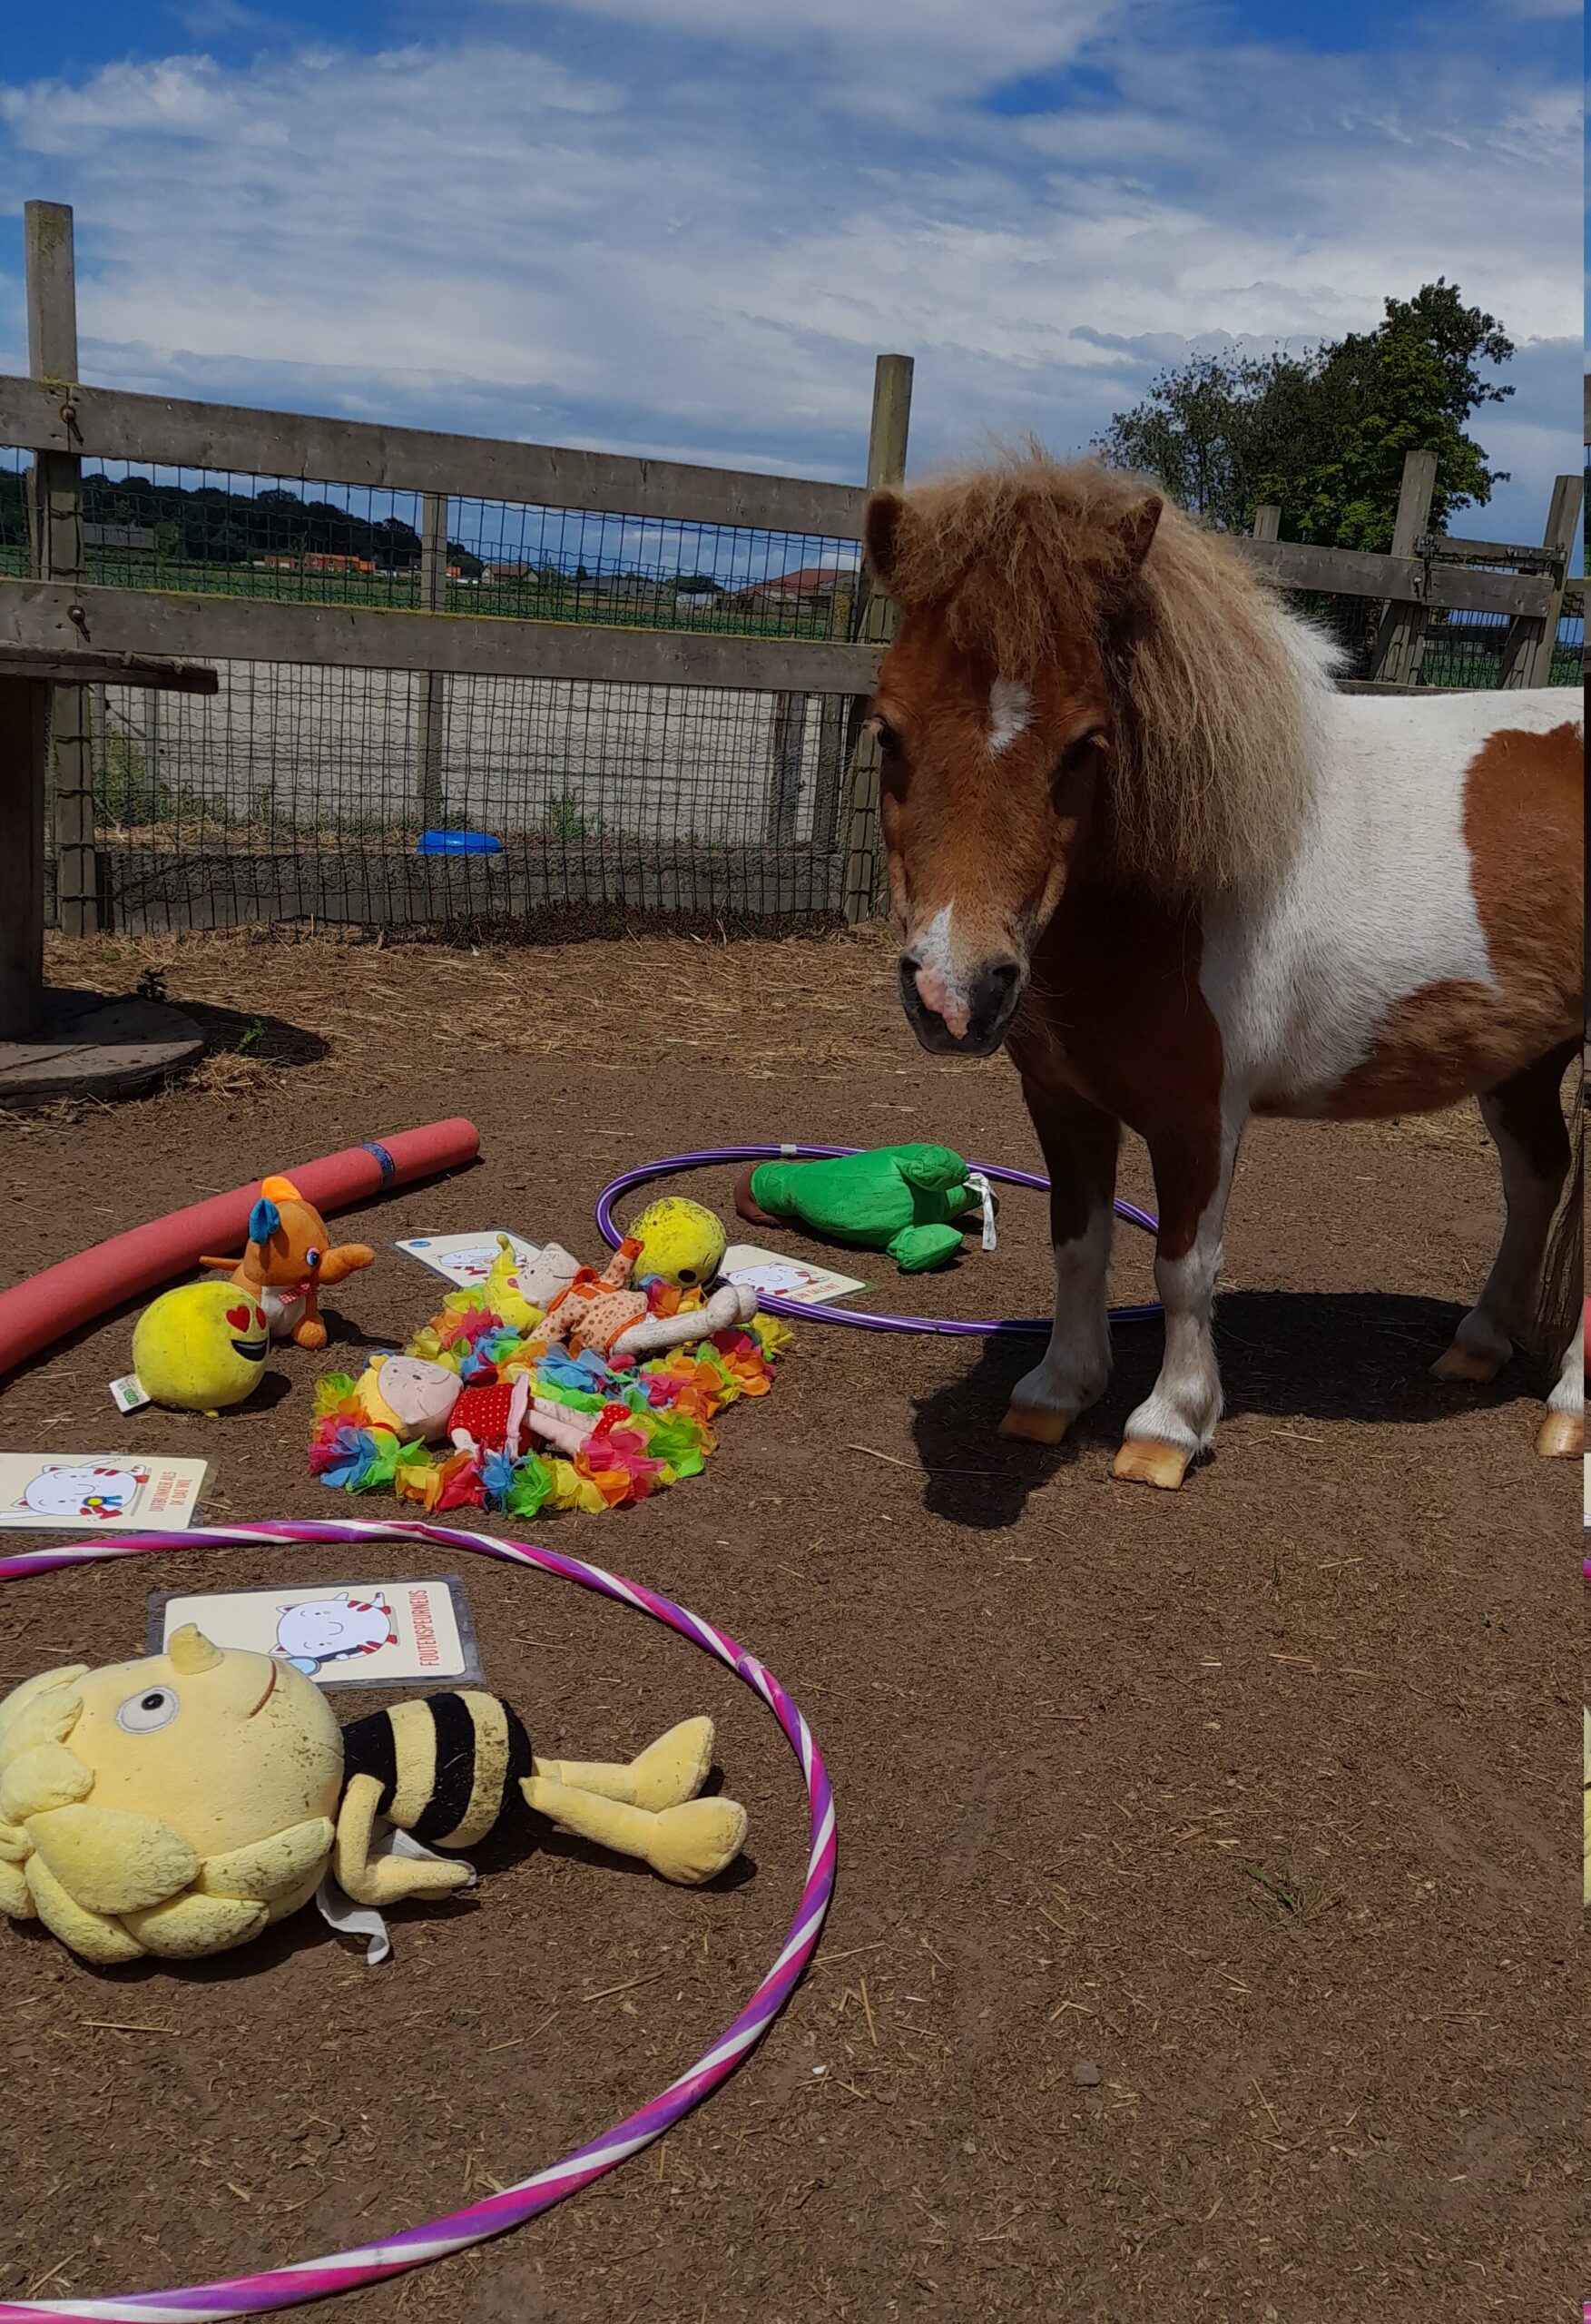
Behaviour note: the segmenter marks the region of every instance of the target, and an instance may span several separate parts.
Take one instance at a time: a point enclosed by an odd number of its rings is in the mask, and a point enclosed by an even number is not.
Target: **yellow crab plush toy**
[[[377,1907],[468,1885],[470,1866],[424,1851],[473,1846],[518,1797],[555,1824],[689,1886],[712,1878],[738,1855],[746,1832],[745,1811],[731,1799],[697,1797],[711,1766],[714,1729],[707,1718],[686,1719],[628,1764],[546,1761],[534,1756],[516,1714],[496,1697],[469,1689],[407,1701],[341,1728],[322,1692],[288,1662],[265,1654],[217,1648],[192,1624],[173,1632],[167,1654],[98,1669],[69,1665],[31,1679],[0,1703],[0,1911],[41,1921],[83,1959],[107,1966],[148,1955],[187,1959],[235,1947],[307,1903],[329,1870],[356,1903]],[[415,1856],[381,1853],[381,1820],[423,1844]]]

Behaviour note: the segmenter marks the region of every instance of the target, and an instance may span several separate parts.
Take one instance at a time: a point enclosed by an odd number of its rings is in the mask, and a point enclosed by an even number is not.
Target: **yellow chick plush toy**
[[[0,1912],[39,1920],[81,1957],[105,1966],[149,1955],[190,1958],[239,1946],[309,1901],[329,1867],[346,1894],[370,1907],[451,1891],[473,1880],[469,1865],[425,1852],[473,1846],[517,1797],[565,1829],[643,1861],[669,1880],[690,1886],[712,1878],[740,1852],[748,1819],[733,1800],[697,1797],[711,1768],[714,1728],[706,1718],[684,1720],[627,1764],[549,1761],[534,1757],[517,1716],[495,1696],[469,1690],[405,1701],[341,1729],[323,1693],[285,1659],[215,1646],[192,1623],[174,1631],[166,1654],[93,1669],[76,1664],[42,1673],[0,1701]],[[382,1853],[381,1820],[423,1844],[415,1857]]]

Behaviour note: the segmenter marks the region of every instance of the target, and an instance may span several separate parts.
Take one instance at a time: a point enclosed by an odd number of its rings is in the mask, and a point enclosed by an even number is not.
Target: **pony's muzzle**
[[[921,1045],[930,1052],[987,1057],[997,1049],[1006,1036],[1021,994],[1025,975],[1021,963],[1007,955],[987,960],[960,985],[951,986],[938,969],[925,964],[918,955],[908,950],[899,962],[899,987],[906,1015]]]

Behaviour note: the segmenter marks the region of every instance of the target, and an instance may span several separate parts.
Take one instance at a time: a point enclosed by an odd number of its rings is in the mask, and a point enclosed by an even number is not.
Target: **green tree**
[[[1466,430],[1474,412],[1513,393],[1480,369],[1507,363],[1514,347],[1493,316],[1464,305],[1458,287],[1439,278],[1409,300],[1387,299],[1380,326],[1293,357],[1200,357],[1157,378],[1141,404],[1115,416],[1096,447],[1114,464],[1144,468],[1157,476],[1174,498],[1223,529],[1248,529],[1256,507],[1270,502],[1282,507],[1282,537],[1370,550],[1390,547],[1405,452],[1415,448],[1438,455],[1431,526],[1441,529],[1457,508],[1485,503],[1506,473],[1489,468],[1484,449]]]
[[[1113,465],[1143,470],[1157,478],[1175,502],[1223,529],[1243,529],[1251,517],[1256,467],[1255,428],[1272,371],[1283,357],[1268,362],[1229,355],[1204,355],[1160,374],[1141,403],[1115,416],[1096,446]]]

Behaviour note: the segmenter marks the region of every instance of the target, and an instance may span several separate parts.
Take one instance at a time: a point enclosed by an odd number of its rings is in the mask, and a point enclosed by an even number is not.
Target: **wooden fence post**
[[[801,772],[804,756],[810,698],[805,693],[779,692],[773,697],[769,751],[769,790],[763,822],[763,844],[781,851],[793,844],[796,831]]]
[[[1405,684],[1416,683],[1424,648],[1428,608],[1419,602],[1403,601],[1388,604],[1382,615],[1370,663],[1370,677],[1381,682]],[[1413,559],[1419,541],[1428,529],[1436,477],[1436,454],[1428,450],[1411,450],[1406,454],[1390,553],[1397,558]]]
[[[439,825],[445,811],[443,766],[447,717],[447,680],[440,673],[429,671],[421,675],[417,697],[417,814],[421,831]],[[448,496],[427,493],[422,497],[422,545],[419,573],[419,602],[422,611],[446,612],[448,515]]]
[[[90,708],[80,687],[54,688],[50,722],[53,777],[52,822],[58,925],[69,938],[94,932],[99,924]],[[69,408],[78,372],[73,212],[68,205],[36,201],[25,203],[25,245],[30,375],[59,391],[63,405]],[[80,459],[74,454],[35,451],[32,484],[32,566],[36,579],[79,582],[84,577]]]
[[[1278,541],[1280,537],[1281,507],[1272,504],[1264,504],[1255,508],[1251,537],[1257,540],[1271,542]]]
[[[857,734],[851,759],[849,820],[843,891],[843,911],[847,922],[855,925],[870,916],[877,881],[879,849],[879,762],[871,736]],[[870,491],[902,483],[905,474],[914,364],[912,357],[886,353],[877,359],[866,481]],[[865,642],[887,643],[896,627],[897,612],[883,592],[873,587],[864,575],[859,586],[857,635]],[[859,718],[863,704],[853,704],[853,725]]]
[[[1504,688],[1543,687],[1549,684],[1568,564],[1579,523],[1584,487],[1582,476],[1566,472],[1556,478],[1544,534],[1544,546],[1554,553],[1551,598],[1541,616],[1516,616],[1510,622],[1505,637],[1499,682]]]
[[[44,918],[44,828],[48,750],[49,687],[44,681],[0,675],[0,1041],[20,1040],[34,1032],[38,1022],[43,984],[43,936]]]

